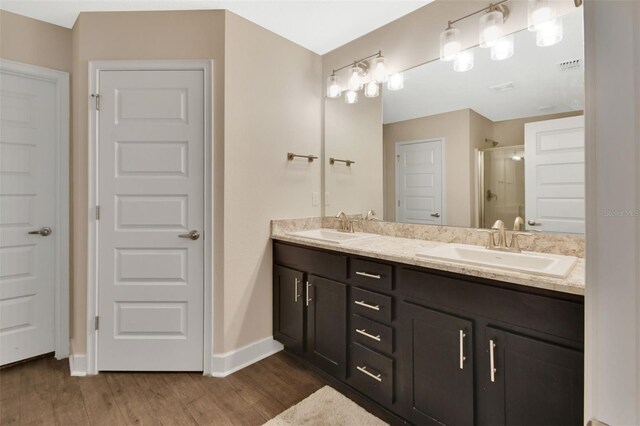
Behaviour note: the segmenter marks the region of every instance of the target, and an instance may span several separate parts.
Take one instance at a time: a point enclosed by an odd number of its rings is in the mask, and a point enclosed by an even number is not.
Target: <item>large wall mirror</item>
[[[346,104],[342,98],[325,100],[325,214],[331,215],[341,211],[360,214],[375,209],[380,219],[397,222],[472,227],[490,227],[499,218],[510,228],[518,216],[524,219],[526,229],[550,232],[584,234],[584,104],[583,25],[582,8],[564,16],[564,36],[562,42],[550,47],[537,47],[535,33],[524,30],[514,34],[515,55],[505,60],[491,60],[489,49],[473,48],[475,62],[471,71],[454,72],[451,62],[436,60],[404,71],[404,90],[390,92],[385,86],[379,98],[361,98],[357,104]],[[336,160],[351,160],[350,164]]]

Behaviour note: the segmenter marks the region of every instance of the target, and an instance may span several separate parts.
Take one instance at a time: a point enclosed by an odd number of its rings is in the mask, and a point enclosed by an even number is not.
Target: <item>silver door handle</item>
[[[542,224],[538,222],[536,222],[533,220],[528,220],[527,223],[530,226],[541,226]]]
[[[373,335],[366,332],[366,329],[360,329],[356,328],[355,331],[360,334],[378,342],[382,341],[380,335]]]
[[[495,375],[496,371],[495,367],[494,352],[495,344],[493,340],[489,340],[490,358],[490,376],[491,382],[495,382]]]
[[[193,230],[188,233],[184,234],[179,234],[178,236],[181,238],[185,238],[193,240],[197,240],[200,238],[200,234],[197,230]]]
[[[461,370],[464,368],[464,360],[465,362],[466,358],[464,355],[464,339],[466,335],[463,330],[459,330],[459,356],[460,354],[459,362],[459,366]]]
[[[357,366],[357,369],[361,372],[379,382],[382,382],[381,374],[374,374],[368,371],[366,366]]]
[[[375,274],[371,274],[364,272],[357,271],[356,274],[357,275],[366,277],[371,278],[377,279],[381,279],[381,275]]]
[[[438,213],[434,213],[430,215],[433,217],[438,218],[440,217],[440,214]]]
[[[380,306],[378,305],[371,305],[367,303],[364,301],[354,301],[355,304],[374,310],[378,311],[380,310]]]
[[[306,283],[306,306],[309,306],[309,302],[313,300],[309,297],[309,290],[311,286],[311,285],[308,280]]]
[[[38,230],[34,231],[29,231],[28,234],[33,235],[39,235],[44,237],[48,236],[52,234],[52,229],[49,227],[43,227]]]
[[[298,285],[299,281],[296,277],[295,279],[294,286],[294,303],[297,303],[298,297],[299,297],[298,292]]]

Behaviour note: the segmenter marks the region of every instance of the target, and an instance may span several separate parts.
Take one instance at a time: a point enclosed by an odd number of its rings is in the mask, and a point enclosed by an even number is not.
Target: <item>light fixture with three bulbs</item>
[[[380,95],[380,86],[386,82],[389,90],[399,90],[403,88],[403,78],[402,73],[394,73],[390,74],[387,68],[386,60],[381,51],[369,56],[355,61],[353,63],[334,70],[327,80],[327,92],[326,94],[328,98],[339,98],[342,94],[342,89],[340,82],[336,73],[346,68],[350,67],[347,72],[347,89],[345,92],[345,102],[349,104],[354,104],[358,102],[359,92],[363,91],[365,97],[373,98]]]

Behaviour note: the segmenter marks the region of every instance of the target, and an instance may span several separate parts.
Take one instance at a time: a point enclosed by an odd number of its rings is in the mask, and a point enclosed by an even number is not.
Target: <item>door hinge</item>
[[[95,107],[97,111],[100,111],[100,95],[98,94],[92,94],[91,97],[95,99]]]
[[[98,204],[95,209],[95,216],[96,220],[100,220],[100,207]]]
[[[99,316],[96,316],[95,319],[95,329],[96,331],[99,330]]]

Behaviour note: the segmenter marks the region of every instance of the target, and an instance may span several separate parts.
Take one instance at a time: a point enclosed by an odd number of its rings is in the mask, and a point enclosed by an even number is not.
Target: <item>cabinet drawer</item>
[[[305,248],[279,242],[274,242],[274,261],[278,264],[324,277],[336,279],[342,281],[346,280],[347,276],[347,256],[340,254]]]
[[[355,287],[352,287],[351,296],[351,312],[377,321],[386,322],[391,322],[392,318],[392,297]]]
[[[351,323],[352,327],[351,331],[352,341],[356,342],[382,352],[393,353],[393,328],[354,314]]]
[[[382,404],[388,406],[393,403],[393,360],[376,352],[354,343],[352,347],[351,378],[353,386],[368,396]]]
[[[391,291],[393,286],[393,266],[377,262],[354,258],[351,258],[349,268],[349,278],[351,282],[358,285],[376,290]]]

